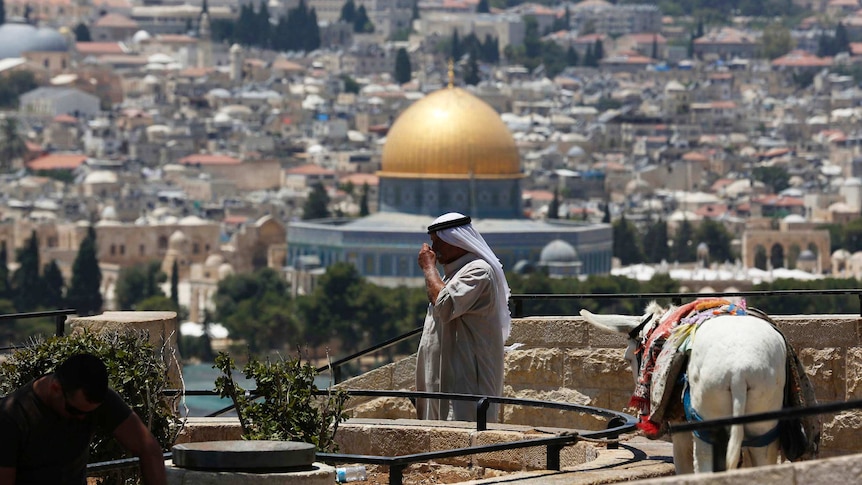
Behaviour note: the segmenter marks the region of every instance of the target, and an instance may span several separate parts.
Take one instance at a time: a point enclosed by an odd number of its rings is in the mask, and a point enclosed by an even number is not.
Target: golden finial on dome
[[[450,89],[454,87],[454,77],[455,79],[454,70],[454,62],[453,58],[449,58],[448,65],[448,86]]]

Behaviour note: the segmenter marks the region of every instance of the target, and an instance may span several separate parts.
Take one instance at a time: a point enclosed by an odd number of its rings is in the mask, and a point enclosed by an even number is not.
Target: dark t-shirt
[[[16,485],[80,485],[86,483],[86,467],[89,456],[89,444],[97,427],[112,433],[129,415],[132,411],[113,390],[109,390],[105,400],[94,412],[80,420],[64,418],[46,405],[35,393],[32,381],[0,400],[0,467],[16,467]]]

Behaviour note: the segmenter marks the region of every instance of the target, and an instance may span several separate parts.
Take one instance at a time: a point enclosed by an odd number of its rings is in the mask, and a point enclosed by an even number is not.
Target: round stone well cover
[[[301,469],[311,467],[315,458],[315,445],[303,442],[258,440],[259,441],[212,441],[180,444],[172,446],[172,462],[177,467],[201,470],[245,470]]]

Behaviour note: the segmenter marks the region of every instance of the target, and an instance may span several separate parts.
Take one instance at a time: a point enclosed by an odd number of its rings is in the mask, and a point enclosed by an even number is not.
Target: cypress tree
[[[0,25],[4,24],[5,22],[5,4],[4,0],[0,0]]]
[[[61,271],[55,260],[53,260],[44,266],[42,278],[44,283],[42,297],[42,307],[49,309],[61,309],[65,308],[63,293],[65,282]]]
[[[489,4],[488,0],[479,0],[476,10],[477,13],[489,13],[490,11]]]
[[[361,197],[359,207],[359,211],[360,209],[359,215],[362,217],[366,216],[370,214],[368,201],[369,191],[369,187],[368,182],[364,183]]]
[[[477,85],[480,81],[480,76],[478,63],[477,61],[478,53],[475,49],[470,55],[468,60],[467,67],[464,74],[464,80],[465,84],[470,85]]]
[[[34,229],[26,245],[17,252],[17,259],[19,266],[12,276],[12,286],[14,290],[14,301],[17,311],[22,312],[34,311],[39,305],[43,290],[40,276],[39,249],[38,237]]]
[[[548,209],[547,219],[559,219],[559,211],[560,205],[558,188],[555,187],[553,193],[553,197]]]
[[[71,282],[67,294],[67,301],[70,306],[75,309],[79,315],[92,315],[101,311],[103,300],[100,290],[102,276],[98,263],[97,255],[96,236],[94,228],[90,226],[87,234],[80,246],[73,265]]]
[[[329,208],[328,210],[329,199],[328,194],[322,184],[318,182],[318,183],[314,185],[303,208],[303,220],[317,219],[330,217]]]
[[[355,4],[353,0],[347,0],[342,7],[339,20],[348,23],[354,23],[356,16],[356,9]]]
[[[178,295],[179,272],[177,259],[174,259],[171,271],[170,298],[173,302],[177,309],[179,308]]]
[[[9,271],[7,263],[8,259],[8,255],[6,241],[2,241],[0,244],[0,299],[12,300],[12,293],[9,280]]]
[[[394,78],[397,83],[402,84],[409,82],[412,77],[412,68],[408,53],[404,47],[398,49],[396,56]]]

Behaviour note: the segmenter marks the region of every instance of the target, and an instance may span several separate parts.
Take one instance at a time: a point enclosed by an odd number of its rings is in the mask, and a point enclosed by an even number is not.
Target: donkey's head
[[[598,315],[582,309],[579,314],[590,324],[602,330],[625,334],[628,336],[628,344],[625,354],[625,359],[629,362],[635,382],[637,382],[639,367],[636,350],[650,331],[657,325],[668,311],[653,300],[647,305],[644,315],[640,316],[622,315]]]

